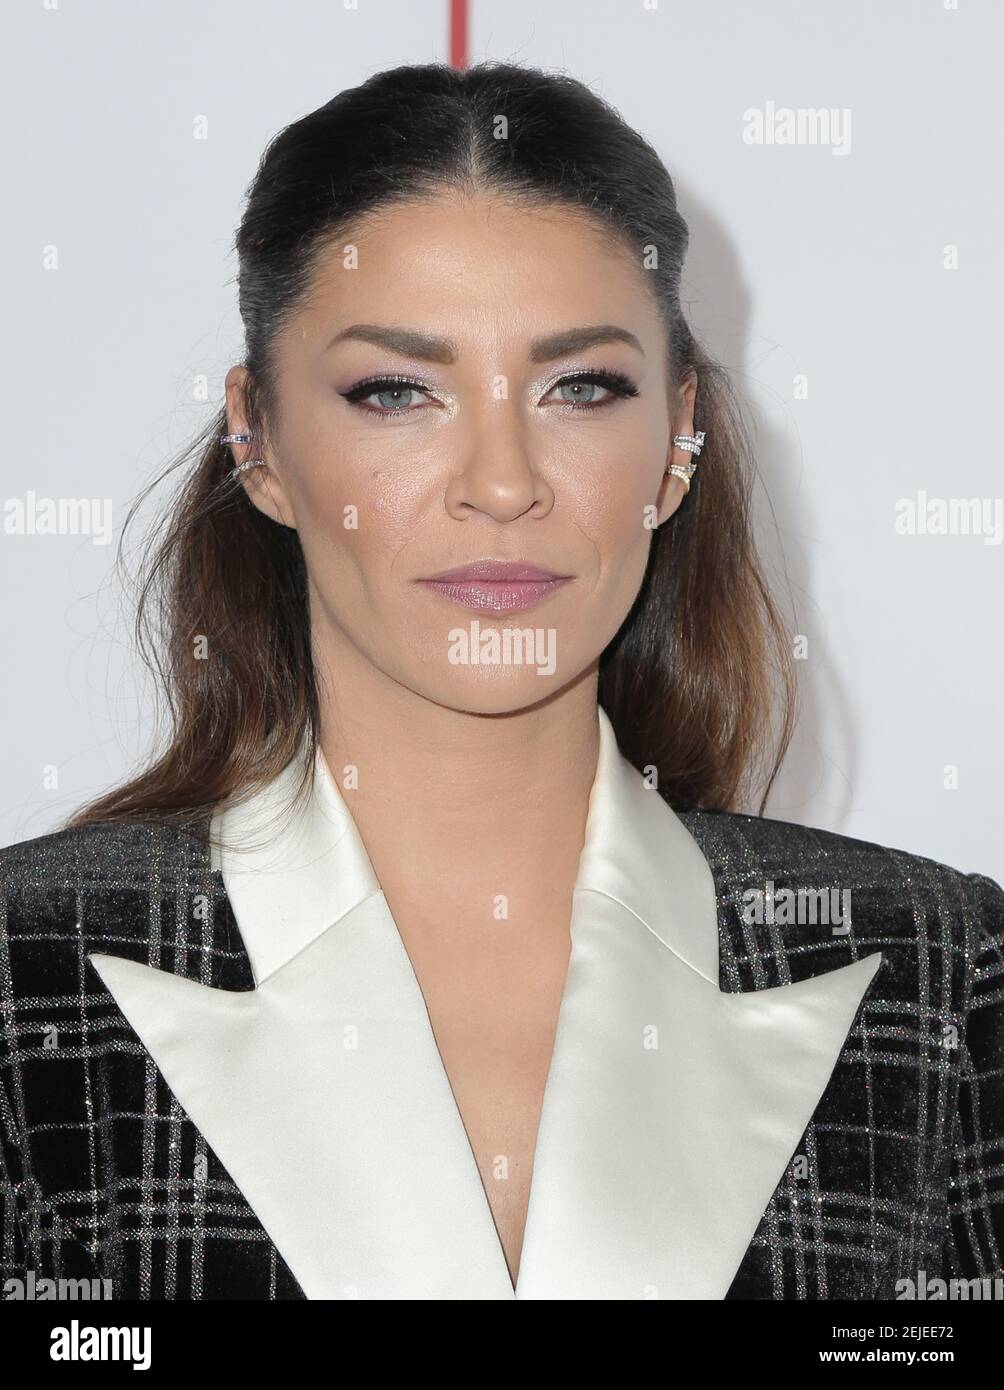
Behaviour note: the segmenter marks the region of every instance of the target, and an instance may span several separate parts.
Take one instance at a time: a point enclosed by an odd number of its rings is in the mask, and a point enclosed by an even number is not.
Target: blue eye
[[[388,381],[376,384],[376,388],[371,390],[372,384],[365,384],[346,394],[346,398],[354,404],[369,400],[373,397],[377,397],[378,407],[369,407],[392,413],[396,413],[405,409],[411,402],[405,398],[413,397],[421,389],[415,383],[403,383],[397,384]]]
[[[617,372],[598,371],[580,373],[564,378],[551,389],[579,393],[586,389],[590,391],[600,388],[610,393],[614,400],[596,400],[591,397],[585,401],[581,394],[565,395],[562,404],[570,405],[578,409],[594,409],[608,405],[621,398],[637,396],[638,390],[625,375]]]
[[[411,413],[409,398],[418,393],[427,394],[426,388],[410,379],[402,377],[370,378],[360,382],[342,395],[349,403],[374,414],[385,415]],[[379,403],[374,406],[366,403],[373,397],[377,397]]]
[[[572,412],[605,408],[621,399],[638,395],[638,389],[623,373],[603,370],[580,372],[564,377],[551,388],[550,394],[555,391],[572,391],[556,404],[571,407]],[[369,378],[359,382],[348,391],[340,394],[352,405],[378,417],[406,416],[416,412],[410,398],[416,395],[429,396],[429,389],[407,377],[388,376]],[[582,400],[583,392],[600,388],[609,393],[609,400]],[[374,396],[378,400],[376,405],[367,404]]]

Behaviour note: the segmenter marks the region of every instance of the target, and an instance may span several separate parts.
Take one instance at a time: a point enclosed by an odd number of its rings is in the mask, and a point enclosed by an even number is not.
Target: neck
[[[381,885],[436,900],[448,882],[452,901],[483,902],[488,891],[566,896],[575,880],[599,749],[596,667],[551,699],[510,714],[477,715],[444,707],[404,687],[340,644],[336,659],[315,648],[322,692],[320,745],[329,768],[354,819]],[[348,769],[356,769],[358,787],[347,781]]]

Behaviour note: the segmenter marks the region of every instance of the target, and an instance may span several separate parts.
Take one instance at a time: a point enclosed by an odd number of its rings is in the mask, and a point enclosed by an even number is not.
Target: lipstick
[[[569,581],[572,577],[529,562],[481,559],[417,581],[423,585],[434,590],[450,601],[470,609],[503,613],[519,611],[531,608]]]

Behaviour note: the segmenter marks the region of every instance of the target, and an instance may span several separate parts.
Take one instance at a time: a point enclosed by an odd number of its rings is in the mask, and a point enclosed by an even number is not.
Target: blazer
[[[862,1300],[903,1298],[938,1279],[990,1279],[1004,1274],[1004,890],[989,877],[839,834],[742,814],[673,810],[624,757],[601,708],[600,750],[572,907],[572,948],[540,1120],[521,1262],[515,1290],[413,970],[353,820],[321,754],[312,795],[292,802],[296,758],[272,783],[213,820],[235,848],[217,857],[200,838],[147,823],[97,825],[43,836],[3,850],[0,940],[0,1276],[109,1279],[116,1299],[725,1299]]]

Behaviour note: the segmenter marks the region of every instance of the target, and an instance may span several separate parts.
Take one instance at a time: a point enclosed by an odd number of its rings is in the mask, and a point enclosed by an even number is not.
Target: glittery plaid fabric
[[[727,1297],[742,1299],[893,1299],[907,1295],[898,1281],[910,1279],[990,1279],[1004,1275],[1004,892],[995,881],[981,874],[964,874],[933,860],[828,832],[747,816],[699,812],[680,815],[712,866],[718,897],[721,988],[731,991],[762,989],[814,976],[880,950],[884,961],[868,989],[825,1093],[766,1211]],[[767,883],[781,896],[784,889],[850,889],[852,932],[837,936],[829,925],[746,923],[743,894]]]
[[[899,1280],[1004,1276],[1004,891],[991,879],[878,845],[796,825],[727,813],[685,812],[680,815],[711,865],[717,889],[722,989],[747,992],[805,979],[881,950],[884,959],[864,998],[817,1110],[769,1204],[727,1295],[731,1299],[896,1299]],[[172,1094],[86,957],[90,951],[117,954],[230,991],[253,988],[252,972],[220,874],[201,840],[151,826],[102,825],[47,836],[0,851],[0,1277],[110,1278],[116,1299],[302,1299],[303,1292],[246,1201]],[[850,892],[852,930],[844,935],[826,922],[784,921],[785,891]],[[748,910],[749,895],[766,893],[775,909],[758,922]]]
[[[254,980],[219,873],[209,871],[209,851],[188,836],[152,827],[106,825],[54,834],[3,850],[0,940],[0,1137],[0,1277],[33,1269],[37,1278],[111,1278],[116,1299],[166,1300],[304,1298],[303,1293],[250,1207],[169,1090],[162,1076],[85,956],[91,951],[121,955],[227,990],[251,990]]]

